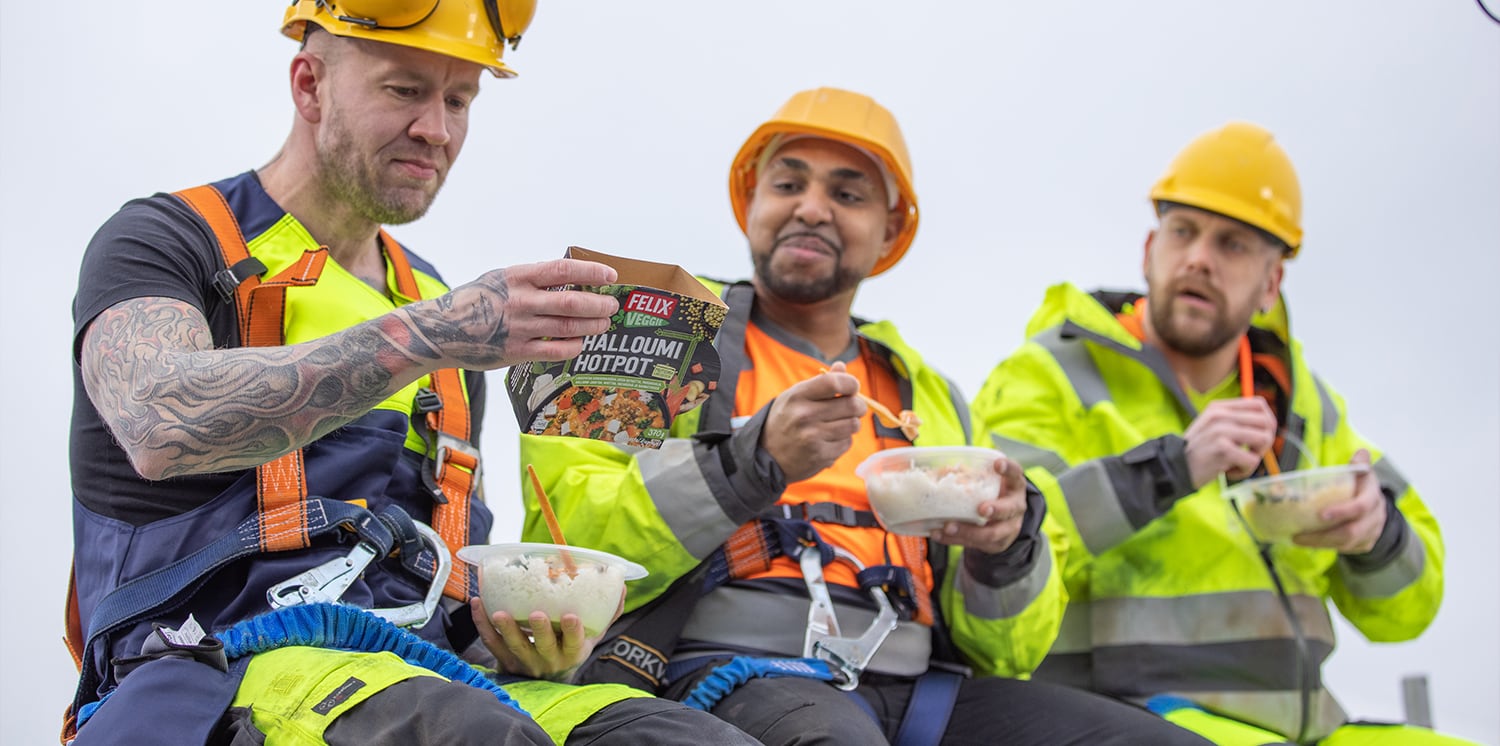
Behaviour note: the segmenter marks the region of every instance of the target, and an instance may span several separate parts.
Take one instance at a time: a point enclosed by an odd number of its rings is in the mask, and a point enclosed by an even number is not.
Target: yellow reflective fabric
[[[650,698],[650,694],[624,685],[614,684],[596,684],[577,686],[546,681],[528,680],[506,684],[501,687],[525,709],[557,744],[565,743],[572,729],[608,705],[631,698]]]
[[[368,284],[331,259],[327,261],[316,284],[305,287],[290,287],[286,292],[284,323],[285,344],[296,344],[328,336],[382,315],[415,300],[401,295],[388,256],[386,266],[387,287],[390,297]],[[265,276],[275,276],[298,260],[305,251],[318,249],[319,244],[295,218],[289,214],[247,242],[247,250],[269,268]],[[431,376],[422,376],[374,407],[406,414],[411,412],[416,392],[422,387],[431,387]],[[413,266],[413,275],[422,298],[435,298],[448,292],[447,285]],[[426,443],[414,430],[408,429],[406,447],[418,453],[426,452]]]
[[[1420,727],[1398,724],[1356,724],[1343,725],[1328,737],[1319,742],[1319,746],[1478,746],[1477,742],[1444,734]]]
[[[411,665],[389,652],[367,653],[297,646],[260,653],[253,658],[231,706],[251,708],[254,725],[266,735],[265,746],[308,746],[325,744],[323,733],[336,718],[383,689],[399,682],[419,676],[442,677],[426,669]]]
[[[1193,707],[1184,707],[1164,713],[1163,717],[1168,721],[1202,736],[1221,746],[1258,746],[1289,743],[1279,734]]]

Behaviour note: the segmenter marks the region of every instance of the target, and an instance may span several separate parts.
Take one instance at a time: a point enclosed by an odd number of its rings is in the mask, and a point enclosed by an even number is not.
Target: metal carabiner
[[[380,555],[375,544],[362,540],[344,557],[334,559],[306,571],[292,578],[272,586],[267,591],[267,602],[273,610],[310,603],[336,603],[370,563]]]
[[[849,692],[858,686],[859,677],[890,633],[898,626],[899,618],[894,608],[881,589],[873,587],[870,591],[879,611],[871,624],[858,638],[842,637],[823,573],[820,553],[804,550],[798,558],[812,601],[809,611],[808,627],[802,655],[827,661],[835,672],[835,687]],[[860,571],[866,568],[853,554],[839,547],[833,547],[835,558],[847,562]]]
[[[445,542],[436,531],[426,524],[418,521],[411,521],[417,532],[431,547],[436,557],[437,567],[432,583],[424,600],[399,607],[383,609],[369,609],[370,613],[386,620],[400,627],[420,627],[425,625],[431,618],[441,598],[451,571],[452,560]]]

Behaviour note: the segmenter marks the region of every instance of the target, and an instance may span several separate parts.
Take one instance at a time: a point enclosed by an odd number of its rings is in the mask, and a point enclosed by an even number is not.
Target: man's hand
[[[580,354],[584,337],[605,332],[618,306],[616,298],[582,290],[548,290],[563,285],[597,286],[616,282],[616,270],[600,263],[571,259],[556,260],[493,270],[433,301],[406,307],[418,334],[450,365],[475,370],[495,369],[533,360],[565,360]]]
[[[991,554],[997,554],[1009,548],[1019,535],[1027,508],[1026,483],[1022,467],[1017,462],[1002,456],[994,462],[993,467],[1001,476],[1000,490],[995,498],[981,503],[977,509],[986,522],[980,525],[951,521],[931,534],[931,540],[962,546]]]
[[[803,480],[830,466],[851,447],[853,436],[860,428],[860,418],[867,412],[867,405],[855,395],[859,390],[859,380],[845,372],[845,365],[840,362],[832,365],[829,371],[791,386],[772,402],[761,437],[761,445],[781,468],[788,483]]]
[[[1200,487],[1215,479],[1222,473],[1235,480],[1252,474],[1274,441],[1277,427],[1275,416],[1266,400],[1256,397],[1210,402],[1188,428],[1184,435],[1187,459],[1194,488]]]
[[[1304,546],[1334,549],[1343,554],[1361,554],[1372,550],[1385,527],[1387,504],[1373,470],[1367,468],[1355,476],[1355,492],[1353,497],[1324,509],[1318,518],[1330,526],[1319,531],[1301,533],[1292,538],[1295,543]],[[1361,448],[1350,461],[1351,465],[1369,466],[1371,460],[1367,450]]]
[[[471,613],[480,638],[497,661],[501,670],[511,674],[566,683],[586,660],[602,636],[586,637],[582,621],[575,613],[564,614],[560,620],[561,636],[556,635],[547,613],[534,610],[529,617],[530,635],[521,629],[515,619],[507,612],[499,611],[487,616],[481,599],[476,597],[470,600]],[[616,619],[623,608],[624,597],[622,593]]]

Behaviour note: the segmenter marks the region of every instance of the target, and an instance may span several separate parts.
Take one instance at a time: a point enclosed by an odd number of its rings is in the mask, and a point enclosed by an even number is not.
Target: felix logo
[[[628,313],[640,313],[663,319],[671,319],[677,304],[677,299],[665,296],[634,290],[629,294],[622,309]]]

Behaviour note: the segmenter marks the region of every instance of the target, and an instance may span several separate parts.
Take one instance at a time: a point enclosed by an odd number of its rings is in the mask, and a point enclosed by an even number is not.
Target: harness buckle
[[[377,547],[369,541],[362,540],[344,557],[336,558],[308,570],[290,579],[274,585],[267,590],[267,601],[272,609],[315,603],[335,603],[379,554]]]
[[[433,452],[430,470],[424,469],[423,474],[424,481],[438,503],[445,504],[449,501],[441,488],[446,468],[459,468],[450,463],[456,453],[467,458],[471,464],[473,477],[470,490],[481,481],[481,457],[479,449],[467,441],[439,431],[433,431]]]
[[[443,405],[441,398],[434,390],[428,387],[422,387],[417,390],[413,402],[415,412],[420,415],[424,415],[441,410]]]

